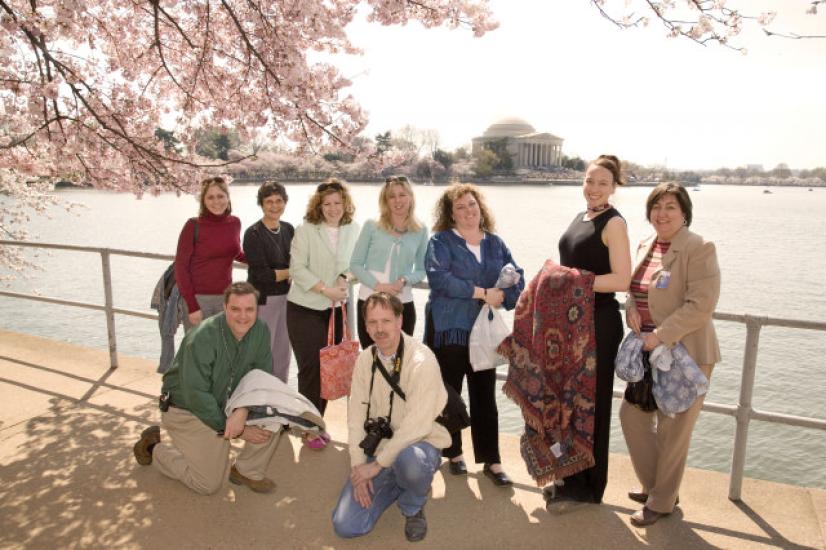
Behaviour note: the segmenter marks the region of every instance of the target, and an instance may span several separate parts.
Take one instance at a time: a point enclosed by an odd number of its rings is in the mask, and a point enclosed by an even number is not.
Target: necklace
[[[279,224],[275,229],[271,229],[264,224],[267,229],[270,233],[275,235],[279,235],[281,230],[281,225]]]
[[[609,203],[607,203],[593,207],[587,207],[587,210],[591,212],[601,212],[611,208],[611,206]]]

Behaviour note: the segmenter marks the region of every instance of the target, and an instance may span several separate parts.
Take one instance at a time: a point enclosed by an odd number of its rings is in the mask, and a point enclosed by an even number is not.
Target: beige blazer
[[[712,319],[720,293],[720,273],[714,243],[705,240],[684,226],[674,237],[668,250],[662,259],[662,266],[654,272],[648,294],[649,309],[656,327],[655,333],[668,347],[681,342],[698,365],[712,365],[720,361],[720,350]],[[639,243],[636,255],[635,273],[650,251],[656,239],[655,234]],[[670,279],[666,288],[657,288],[657,283],[670,272]],[[633,298],[629,295],[625,307],[634,307]]]

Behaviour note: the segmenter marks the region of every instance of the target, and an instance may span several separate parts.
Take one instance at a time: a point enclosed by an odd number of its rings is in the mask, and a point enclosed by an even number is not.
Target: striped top
[[[641,330],[644,332],[652,332],[656,327],[651,316],[648,304],[648,293],[653,274],[661,267],[663,257],[670,247],[671,242],[664,242],[657,240],[654,244],[649,253],[641,263],[633,276],[629,289],[641,318]]]

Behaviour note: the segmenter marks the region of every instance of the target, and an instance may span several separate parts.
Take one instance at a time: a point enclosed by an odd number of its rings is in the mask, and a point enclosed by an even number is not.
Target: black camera
[[[380,417],[375,419],[369,418],[365,420],[364,427],[366,434],[363,440],[359,443],[359,447],[363,449],[366,455],[371,457],[374,456],[376,450],[381,440],[386,438],[389,439],[393,437],[393,431],[390,425],[388,418],[384,417]]]

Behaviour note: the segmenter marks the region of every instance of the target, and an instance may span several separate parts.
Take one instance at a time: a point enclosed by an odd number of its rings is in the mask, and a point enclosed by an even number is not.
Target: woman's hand
[[[502,289],[496,288],[490,288],[486,289],[484,302],[492,307],[499,307],[503,303],[504,299],[504,293]]]
[[[626,309],[626,325],[635,333],[639,336],[641,329],[641,317],[636,307],[632,306]]]
[[[397,296],[400,291],[396,284],[382,283],[377,283],[374,288],[374,292],[383,292],[388,294],[392,296]]]
[[[289,273],[289,269],[274,269],[275,278],[276,282],[281,282],[289,279],[290,275]]]
[[[332,301],[335,302],[341,301],[345,301],[348,297],[348,293],[346,285],[341,286],[327,287],[322,290],[322,294]]]
[[[655,349],[658,345],[662,344],[662,342],[657,335],[653,332],[649,333],[646,333],[643,339],[643,349],[646,351],[651,351]]]
[[[193,327],[198,325],[203,319],[203,315],[201,309],[196,311],[188,314],[188,319],[190,323]]]

